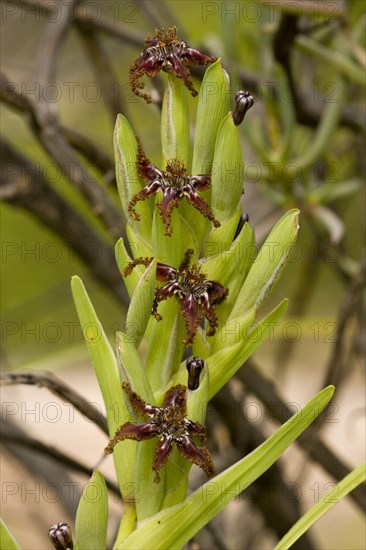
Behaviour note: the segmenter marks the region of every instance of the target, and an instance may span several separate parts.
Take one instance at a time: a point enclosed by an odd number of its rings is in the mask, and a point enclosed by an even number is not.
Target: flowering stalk
[[[75,302],[82,325],[93,323],[100,329],[101,338],[86,338],[101,387],[107,411],[118,402],[119,419],[109,414],[110,441],[105,452],[114,455],[116,471],[125,506],[115,548],[164,548],[181,546],[220,508],[216,500],[203,506],[202,499],[193,495],[187,499],[188,475],[192,465],[198,466],[210,479],[215,473],[214,459],[202,442],[206,435],[205,422],[207,402],[235,373],[266,337],[272,325],[280,319],[286,309],[284,301],[261,321],[256,321],[258,311],[276,282],[295,241],[298,229],[298,210],[289,211],[275,226],[256,261],[254,232],[248,221],[242,218],[243,160],[238,126],[254,100],[245,91],[237,94],[233,114],[229,109],[229,79],[220,62],[178,40],[175,28],[157,30],[155,38],[146,40],[146,48],[130,68],[130,82],[135,93],[149,102],[151,97],[141,92],[140,76],[153,76],[161,70],[169,72],[162,113],[162,161],[156,166],[152,163],[124,117],[118,116],[115,133],[116,170],[119,194],[127,222],[127,244],[121,238],[116,245],[116,259],[131,299],[124,330],[116,335],[117,356],[114,355],[80,279],[74,278],[72,285]],[[239,481],[252,482],[273,463],[314,417],[314,402],[319,413],[333,394],[330,387],[314,399],[292,425],[273,435],[264,452],[260,449],[219,475],[221,486],[227,482],[232,492]],[[193,152],[189,136],[188,94],[197,95],[188,68],[192,64],[210,64],[198,95],[197,116]],[[177,509],[175,532],[169,526],[170,514]],[[133,499],[125,488],[135,486]],[[213,95],[207,93],[212,85],[219,91]],[[79,521],[79,532],[86,534]],[[145,525],[151,528],[147,538]]]

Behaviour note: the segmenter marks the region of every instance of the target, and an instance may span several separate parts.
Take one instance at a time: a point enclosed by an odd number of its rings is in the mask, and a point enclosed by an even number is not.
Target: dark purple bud
[[[59,522],[59,523],[52,525],[49,529],[48,535],[51,542],[54,548],[58,550],[66,550],[68,549],[73,550],[74,547],[72,539],[72,535],[70,527],[66,522]]]
[[[201,358],[197,357],[193,357],[186,360],[186,367],[188,371],[188,389],[192,391],[198,389],[200,380],[200,375],[204,367],[204,362]]]
[[[239,91],[235,97],[235,109],[233,113],[233,120],[235,125],[237,126],[241,124],[247,111],[252,107],[254,103],[254,99],[248,91]]]

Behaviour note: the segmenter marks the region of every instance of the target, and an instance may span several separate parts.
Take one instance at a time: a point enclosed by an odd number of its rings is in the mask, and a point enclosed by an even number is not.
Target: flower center
[[[181,287],[183,292],[197,296],[199,296],[206,291],[206,282],[207,278],[205,274],[201,272],[199,266],[194,265],[191,267],[187,268],[180,272],[178,274],[177,280]]]
[[[178,407],[174,406],[169,407],[161,410],[161,413],[158,418],[157,422],[159,429],[159,435],[170,436],[174,437],[186,434],[186,425],[184,417]]]
[[[172,159],[167,162],[166,171],[164,174],[164,184],[169,187],[172,187],[178,189],[182,189],[189,181],[189,176],[187,175],[187,171],[182,161],[178,159]]]
[[[160,27],[156,29],[155,34],[155,38],[166,45],[169,45],[174,42],[178,42],[176,31],[177,33],[177,28],[178,27],[174,26],[172,27],[168,27],[166,30],[164,27]]]

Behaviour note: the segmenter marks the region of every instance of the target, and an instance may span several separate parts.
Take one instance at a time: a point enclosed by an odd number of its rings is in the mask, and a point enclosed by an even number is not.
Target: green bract
[[[120,382],[116,358],[82,282],[80,278],[75,276],[72,280],[72,288],[73,296],[80,322],[92,362],[103,397],[106,411],[110,436],[112,437],[118,427],[129,415],[120,388]],[[134,479],[133,469],[134,465],[135,442],[127,442],[128,451],[117,448],[114,454],[114,458],[119,485],[122,495],[125,493],[126,483]]]
[[[216,140],[213,163],[212,181],[211,204],[216,217],[221,221],[225,221],[228,218],[236,211],[243,189],[244,166],[238,128],[234,123],[230,112],[221,123]]]
[[[88,483],[85,487],[78,506],[75,523],[76,539],[74,548],[77,550],[84,550],[88,549],[105,550],[107,542],[108,506],[108,493],[105,481],[103,477],[98,471],[94,471],[93,475]]]
[[[189,120],[188,91],[179,80],[169,75],[167,87],[164,96],[162,108],[161,130],[162,152],[162,157],[164,166],[169,159],[180,158],[188,168],[190,157],[190,135]]]
[[[17,550],[20,548],[19,547],[8,528],[7,527],[4,521],[0,517],[0,548],[3,550]]]
[[[132,220],[128,213],[128,205],[133,195],[141,190],[145,186],[139,176],[136,163],[137,151],[137,142],[132,130],[126,118],[120,115],[117,118],[114,135],[115,161],[118,190],[125,216],[128,222],[133,224],[135,233],[148,240],[151,233],[151,224],[152,220],[150,206],[146,203],[139,204],[139,210],[141,217],[140,223]]]
[[[279,221],[268,236],[251,268],[245,281],[236,299],[233,309],[230,314],[230,319],[235,319],[244,311],[254,305],[258,307],[262,304],[269,294],[278,280],[281,272],[292,249],[295,242],[299,226],[298,223],[299,210],[291,210]]]

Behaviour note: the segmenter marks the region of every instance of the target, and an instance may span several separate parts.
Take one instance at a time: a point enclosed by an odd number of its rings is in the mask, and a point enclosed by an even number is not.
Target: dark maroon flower
[[[129,78],[132,90],[138,96],[142,97],[148,104],[152,101],[151,96],[140,91],[145,85],[138,80],[144,75],[151,77],[155,76],[162,70],[173,74],[182,80],[193,96],[198,95],[193,85],[188,67],[188,65],[206,65],[217,60],[217,57],[211,57],[195,49],[189,47],[185,41],[178,40],[176,35],[177,27],[174,26],[167,29],[161,27],[156,29],[154,38],[149,37],[145,39],[145,49],[131,66],[129,73]]]
[[[154,166],[146,157],[140,142],[138,140],[138,148],[137,163],[140,176],[147,184],[141,191],[133,196],[128,207],[128,212],[134,219],[139,220],[140,216],[135,210],[135,206],[138,202],[156,194],[160,188],[163,193],[163,200],[156,205],[162,220],[166,227],[165,234],[171,237],[172,231],[171,222],[172,210],[177,207],[184,196],[187,201],[213,223],[215,227],[220,227],[220,222],[216,220],[210,206],[198,195],[197,191],[203,191],[209,189],[211,182],[211,177],[208,175],[203,175],[189,176],[182,161],[175,159],[169,160],[166,167],[166,171],[161,170]]]
[[[119,427],[114,437],[105,449],[106,454],[111,454],[116,444],[126,439],[141,441],[157,437],[159,441],[156,447],[152,467],[155,473],[155,482],[160,482],[160,470],[167,461],[172,449],[173,443],[175,443],[181,455],[188,460],[202,469],[209,478],[215,474],[215,470],[210,453],[206,447],[197,447],[193,440],[192,436],[198,436],[202,442],[206,436],[205,427],[186,418],[187,411],[186,398],[186,387],[182,385],[173,386],[166,392],[163,405],[159,407],[148,404],[134,392],[128,382],[124,382],[122,387],[127,394],[132,407],[138,413],[151,418],[147,421],[136,425],[128,422]]]
[[[248,91],[238,91],[235,96],[235,109],[233,113],[233,120],[235,125],[237,126],[241,124],[247,111],[252,107],[254,103],[254,99]]]
[[[159,322],[162,318],[157,311],[159,303],[175,295],[179,302],[181,311],[184,317],[187,333],[185,340],[183,342],[186,347],[192,344],[199,324],[204,316],[208,320],[210,328],[208,332],[208,336],[214,336],[218,322],[217,316],[213,306],[219,304],[224,300],[228,293],[228,289],[224,288],[219,282],[207,280],[207,276],[202,272],[198,264],[189,267],[189,263],[193,250],[188,250],[182,263],[178,269],[162,263],[157,262],[156,276],[158,281],[168,283],[161,287],[156,289],[153,305],[152,314]],[[122,273],[125,276],[129,275],[134,267],[140,264],[148,266],[153,258],[141,258],[131,261]]]

